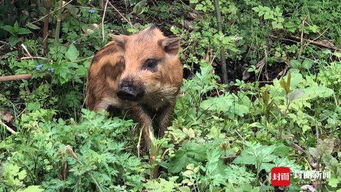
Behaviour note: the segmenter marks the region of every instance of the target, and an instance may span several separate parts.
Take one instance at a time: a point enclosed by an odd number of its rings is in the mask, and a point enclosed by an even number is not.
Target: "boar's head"
[[[127,36],[125,35],[113,35],[111,36],[116,43],[121,49],[122,53],[122,61],[124,64],[124,69],[117,81],[117,97],[121,100],[155,105],[155,102],[160,102],[159,100],[165,100],[175,98],[176,95],[182,82],[182,66],[178,57],[178,52],[180,45],[178,37],[171,38],[165,37],[159,29],[155,27],[151,27],[136,34]]]

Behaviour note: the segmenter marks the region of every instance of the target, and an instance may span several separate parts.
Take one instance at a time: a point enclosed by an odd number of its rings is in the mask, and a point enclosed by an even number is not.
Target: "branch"
[[[0,121],[0,125],[1,125],[6,128],[6,130],[10,132],[12,134],[16,134],[18,133],[4,123],[1,119]]]
[[[21,45],[24,50],[29,56],[29,57],[33,57],[32,56],[29,52],[25,45],[23,44],[21,44]]]
[[[22,57],[19,59],[24,60],[37,59],[46,60],[50,60],[48,58],[36,56],[31,56],[29,57]]]
[[[223,83],[227,83],[228,82],[227,71],[226,63],[225,52],[224,47],[221,47],[220,51],[221,63],[221,67],[223,78]],[[214,0],[214,4],[216,12],[216,16],[218,21],[218,29],[222,34],[222,21],[220,9],[219,5],[219,1],[218,0]]]
[[[304,39],[304,41],[307,41],[309,43],[317,46],[326,48],[338,51],[341,51],[341,49],[338,48],[333,45],[328,45],[324,43],[320,42],[322,41],[317,41],[308,39]],[[282,40],[291,42],[296,43],[300,42],[301,38],[296,36],[291,36],[293,35],[289,36],[288,36],[284,38],[281,38]],[[274,35],[270,35],[270,37],[275,39],[279,39],[281,37]]]
[[[314,45],[316,45],[322,47],[331,49],[339,51],[341,51],[341,49],[338,48],[333,45],[328,45],[324,43],[323,43],[320,41],[316,41],[308,39],[303,39],[306,41]],[[295,40],[299,40],[301,38],[294,36],[290,36],[288,37]]]
[[[42,20],[55,12],[61,9],[70,4],[73,0],[70,0],[70,1],[66,3],[61,7],[57,9],[50,12],[51,13],[46,14],[37,20],[32,22],[27,23],[26,26],[29,24],[33,24],[38,22]]]
[[[132,23],[125,17],[121,14],[121,13],[112,3],[108,1],[109,5],[124,19],[131,27],[133,27]]]
[[[0,76],[0,82],[8,81],[19,80],[28,79],[32,78],[32,74],[24,74],[20,75],[16,75],[4,76]]]
[[[307,153],[302,147],[297,144],[293,142],[293,143],[290,144],[295,148],[295,149],[301,153],[303,153],[307,154]]]

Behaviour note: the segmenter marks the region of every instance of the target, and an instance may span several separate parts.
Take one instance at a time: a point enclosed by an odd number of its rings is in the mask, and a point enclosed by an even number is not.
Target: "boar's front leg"
[[[155,139],[153,131],[153,125],[151,117],[148,114],[141,106],[137,106],[132,109],[132,112],[136,119],[139,123],[140,129],[142,129],[142,134],[146,143],[148,150],[149,150],[153,147],[153,143]]]
[[[175,104],[175,102],[172,102],[162,110],[161,113],[158,118],[158,137],[161,138],[163,137],[168,126],[169,127],[171,124],[171,118],[174,110]]]
[[[156,145],[154,144],[155,140],[154,133],[153,134],[152,120],[150,116],[148,114],[141,106],[138,106],[133,108],[133,113],[137,119],[140,124],[140,128],[142,129],[142,133],[145,141],[146,142],[149,153],[149,157],[150,163],[153,167],[150,171],[150,178],[152,179],[157,178],[158,174],[158,170],[159,166],[156,164],[156,160],[155,160],[158,155],[158,149]],[[139,150],[139,145],[138,147],[138,152]]]

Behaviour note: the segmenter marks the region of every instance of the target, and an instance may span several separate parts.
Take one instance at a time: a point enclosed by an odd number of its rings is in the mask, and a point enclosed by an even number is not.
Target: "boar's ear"
[[[176,55],[177,54],[180,47],[180,38],[178,37],[174,37],[172,38],[168,38],[161,40],[160,39],[160,43],[162,47],[165,51],[166,52],[170,54]]]
[[[127,36],[125,35],[119,35],[109,34],[109,35],[112,39],[112,41],[116,42],[117,45],[123,49],[124,49],[126,41],[127,41]]]

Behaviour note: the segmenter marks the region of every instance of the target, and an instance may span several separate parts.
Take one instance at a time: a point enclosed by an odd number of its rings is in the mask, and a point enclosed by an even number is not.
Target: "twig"
[[[102,41],[103,43],[105,39],[104,34],[104,23],[106,12],[107,6],[109,2],[109,0],[106,0],[105,7],[104,5],[104,10],[101,23],[102,27]]]
[[[21,44],[21,46],[24,50],[29,56],[29,57],[33,57],[32,56],[29,52],[25,45],[23,44]]]
[[[140,156],[140,148],[141,140],[142,136],[143,128],[140,128],[140,132],[138,141],[137,146],[137,153],[139,159]]]
[[[272,84],[274,82],[272,81],[258,81],[256,82],[267,84]]]
[[[312,40],[315,41],[321,37],[323,34],[324,36],[324,33],[330,28],[325,29],[321,34],[320,32],[319,36]]]
[[[37,59],[46,60],[50,60],[48,58],[36,56],[31,56],[29,57],[22,57],[19,59],[24,60]]]
[[[220,51],[221,63],[221,67],[223,78],[223,83],[227,83],[228,82],[227,71],[226,63],[225,52],[224,47],[221,47]],[[220,9],[218,0],[214,0],[214,4],[216,13],[216,15],[218,22],[218,29],[222,34],[222,21]]]
[[[121,14],[119,10],[110,2],[108,2],[111,7],[126,21],[131,27],[133,27],[132,23],[125,17]]]
[[[24,74],[20,75],[16,75],[4,76],[0,76],[0,82],[8,81],[17,80],[29,79],[32,78],[32,74]]]
[[[61,180],[65,181],[67,177],[68,167],[68,163],[66,162],[65,161],[62,165],[62,169],[60,174],[61,178]],[[65,192],[65,188],[61,188],[63,189],[60,189],[60,192]]]
[[[300,49],[298,53],[298,58],[300,58],[304,48],[304,27],[306,18],[304,18],[302,22],[301,34],[300,39],[300,45],[301,43]]]
[[[48,43],[49,27],[49,16],[48,14],[50,10],[52,2],[50,1],[52,0],[48,0],[46,1],[45,2],[45,6],[44,4],[45,10],[46,15],[47,13],[47,17],[44,18],[43,31],[43,54],[46,54],[47,52]]]
[[[320,42],[311,40],[309,39],[305,39],[305,41],[309,42],[311,44],[316,45],[318,46],[327,48],[339,51],[341,51],[341,49],[338,48],[334,46],[324,44]],[[291,38],[295,40],[301,39],[299,37],[293,36],[289,36],[289,38]]]
[[[38,20],[31,22],[27,23],[26,26],[29,24],[33,24],[38,22],[42,20],[55,12],[63,8],[72,2],[74,0],[70,0],[70,1],[66,3],[61,7],[55,10],[54,10],[38,19]]]
[[[258,81],[259,79],[261,74],[265,65],[266,65],[266,61],[267,55],[265,50],[265,57],[262,58],[256,65],[256,66],[258,69],[259,73],[257,79]],[[267,81],[269,79],[266,74]]]
[[[292,146],[297,150],[302,153],[308,154],[306,152],[302,147],[295,143],[292,143]]]
[[[325,44],[318,41],[316,41],[308,39],[303,39],[309,43],[317,46],[326,48],[331,49],[338,51],[341,51],[341,49],[338,48],[334,46],[328,45]],[[282,40],[291,42],[295,43],[299,42],[301,38],[296,36],[294,36],[290,35],[292,36],[287,36],[287,38],[282,38]],[[279,39],[281,37],[274,35],[270,35],[270,37],[275,39]]]
[[[287,72],[290,66],[290,64],[285,63],[287,64],[283,70],[279,73],[277,74],[276,78],[282,78]]]
[[[6,130],[10,132],[12,134],[16,134],[18,133],[4,123],[1,119],[0,121],[0,125],[1,125],[6,128]]]
[[[166,154],[167,153],[170,151],[170,148],[167,148],[163,153],[161,156],[161,160],[165,158],[164,157]]]
[[[0,44],[3,44],[0,46],[0,50],[5,46],[8,44],[8,43],[4,41],[0,41]],[[0,56],[0,58],[1,58],[1,57]]]
[[[15,115],[15,118],[17,118],[21,116],[26,110],[26,108],[22,110],[19,114]]]
[[[244,141],[245,141],[245,138],[240,134],[238,130],[235,130],[235,131],[240,138]]]
[[[294,43],[298,43],[296,42],[298,41],[290,39],[286,38],[281,38],[282,40],[287,41]],[[274,39],[278,39],[281,37],[273,35],[268,35],[272,38]]]

